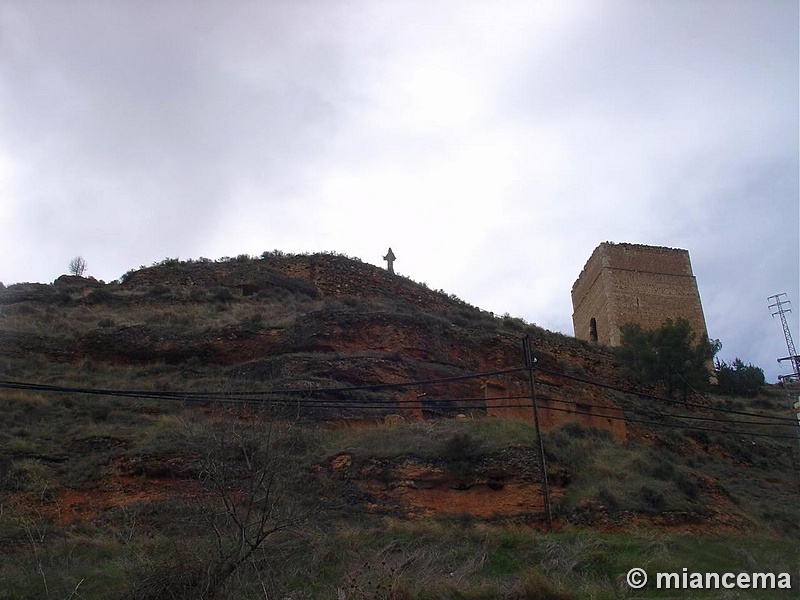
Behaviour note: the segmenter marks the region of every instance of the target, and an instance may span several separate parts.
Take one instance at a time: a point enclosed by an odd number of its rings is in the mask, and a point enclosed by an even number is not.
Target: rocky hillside
[[[353,259],[330,254],[295,256],[268,253],[259,259],[244,257],[219,261],[169,261],[125,274],[120,283],[103,284],[91,279],[63,275],[51,285],[15,284],[1,291],[0,351],[6,356],[44,362],[60,371],[71,371],[67,365],[90,361],[95,371],[122,366],[165,365],[169,370],[251,381],[257,389],[300,386],[333,387],[404,383],[508,370],[524,366],[521,337],[528,334],[540,368],[608,381],[616,380],[610,354],[568,337],[546,331],[508,316],[497,317],[444,293]],[[543,372],[540,377],[543,420],[547,427],[572,420],[614,430],[621,440],[625,435],[624,420],[604,419],[603,415],[620,416],[618,404],[611,393]],[[410,387],[393,396],[399,401],[427,394],[418,409],[467,410],[482,414],[492,411],[492,398],[527,395],[527,376],[521,372],[459,381],[428,388]],[[575,400],[601,408],[571,413],[548,409],[550,401],[575,409]],[[458,398],[486,399],[490,402],[459,403]],[[518,410],[520,418],[530,418],[530,410]],[[387,406],[387,413],[410,408]],[[350,406],[347,414],[359,413]]]
[[[754,570],[759,564],[796,572],[798,521],[795,445],[783,390],[768,388],[752,399],[713,395],[670,401],[621,379],[611,352],[506,316],[498,317],[445,293],[338,254],[289,256],[277,253],[215,261],[169,261],[127,273],[119,283],[63,275],[52,284],[16,284],[0,290],[0,415],[0,580],[8,583],[6,597],[245,598],[619,598],[618,577],[643,557],[680,572],[690,551],[698,568],[714,570],[724,555],[727,569]],[[541,471],[521,341],[530,339],[547,470]],[[547,481],[555,532],[547,534],[542,482]],[[269,534],[243,554],[251,529]]]

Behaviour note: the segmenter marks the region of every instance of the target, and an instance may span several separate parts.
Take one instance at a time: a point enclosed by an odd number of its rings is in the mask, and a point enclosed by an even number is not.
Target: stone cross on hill
[[[388,265],[387,269],[390,273],[394,274],[393,262],[397,259],[396,258],[390,246],[386,256],[383,257],[383,260],[386,260]]]

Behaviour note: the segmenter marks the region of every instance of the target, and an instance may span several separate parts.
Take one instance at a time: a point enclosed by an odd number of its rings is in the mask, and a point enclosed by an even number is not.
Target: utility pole
[[[546,518],[548,532],[552,532],[552,516],[546,463],[543,443],[540,430],[538,406],[535,391],[535,382],[533,371],[535,360],[532,356],[529,335],[524,335],[522,342],[526,368],[528,372],[531,397],[533,410],[536,440],[538,448],[542,495]]]
[[[772,311],[772,317],[778,315],[780,318],[788,350],[789,353],[787,357],[778,359],[779,363],[786,360],[789,360],[793,370],[793,374],[789,376],[790,381],[795,381],[800,380],[800,358],[797,354],[785,314],[791,312],[791,308],[785,308],[785,306],[790,304],[788,299],[781,300],[781,296],[786,296],[785,292],[768,297],[768,300],[774,300],[774,303],[768,306]]]
[[[781,296],[787,297],[786,293],[781,293],[768,297],[768,300],[775,302],[769,305],[773,319],[777,314],[780,318],[789,355],[778,359],[778,363],[789,360],[794,372],[788,375],[780,375],[779,380],[783,385],[787,398],[790,410],[794,413],[798,420],[797,426],[795,429],[795,433],[798,443],[798,450],[800,453],[800,394],[795,402],[789,386],[790,383],[800,381],[800,358],[797,354],[786,317],[786,313],[791,312],[791,308],[784,308],[791,303],[786,299],[781,300]],[[800,486],[800,471],[795,461],[795,474],[797,475],[799,488]]]

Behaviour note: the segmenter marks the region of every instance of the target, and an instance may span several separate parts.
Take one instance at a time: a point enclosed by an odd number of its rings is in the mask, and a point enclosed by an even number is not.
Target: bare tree
[[[291,422],[259,410],[240,407],[225,411],[213,419],[190,419],[184,422],[185,448],[197,457],[201,484],[204,490],[187,513],[186,525],[195,531],[203,531],[209,543],[192,545],[195,560],[183,563],[152,568],[150,575],[135,581],[131,598],[193,598],[208,600],[225,597],[232,576],[247,565],[258,572],[263,569],[263,551],[271,540],[273,551],[283,543],[280,532],[298,532],[299,526],[323,509],[307,488],[300,489],[301,469],[299,457],[304,449],[303,436]]]
[[[81,277],[83,276],[87,268],[87,264],[84,258],[80,256],[76,256],[70,260],[68,267],[70,274]]]
[[[293,470],[297,468],[292,459],[293,449],[292,425],[286,423],[264,422],[259,414],[261,418],[235,419],[223,424],[217,423],[211,432],[203,462],[203,483],[216,499],[217,510],[207,510],[204,517],[215,538],[215,555],[209,576],[207,597],[212,597],[222,589],[226,580],[256,552],[268,538],[281,531],[295,527],[320,509],[317,505],[303,506],[290,490]]]

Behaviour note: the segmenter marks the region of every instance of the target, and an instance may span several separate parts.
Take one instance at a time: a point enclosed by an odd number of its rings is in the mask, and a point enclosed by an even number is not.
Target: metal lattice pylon
[[[789,353],[788,357],[778,359],[779,362],[787,359],[791,362],[794,373],[792,378],[800,380],[800,358],[797,354],[786,317],[786,313],[791,312],[791,308],[784,308],[784,306],[790,304],[789,299],[781,300],[781,296],[786,296],[786,292],[767,297],[769,301],[774,299],[774,303],[769,305],[769,309],[774,309],[772,316],[778,315],[781,321],[787,346]]]

